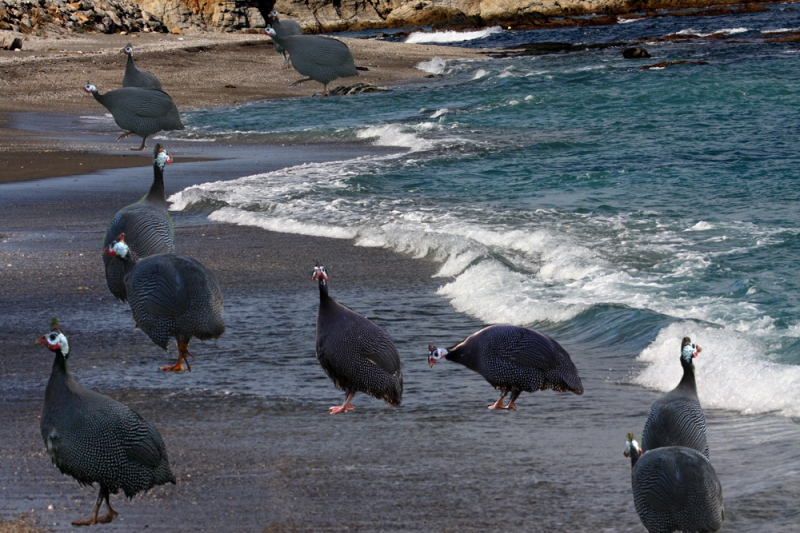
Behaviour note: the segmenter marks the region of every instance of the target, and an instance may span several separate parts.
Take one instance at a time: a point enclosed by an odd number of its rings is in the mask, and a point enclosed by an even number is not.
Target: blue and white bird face
[[[96,93],[97,92],[97,88],[93,85],[91,83],[87,83],[84,88],[84,91],[90,94]]]
[[[274,29],[272,28],[266,28],[263,30],[264,34],[265,34],[271,37],[271,38],[276,36],[276,33]]]
[[[124,241],[124,233],[118,237],[118,239],[109,244],[102,252],[112,258],[118,255],[119,257],[123,259],[127,257],[130,251],[129,247]]]
[[[449,353],[447,349],[443,348],[436,348],[432,343],[429,347],[429,353],[428,358],[429,366],[432,367],[435,363],[437,361],[445,357]]]
[[[162,172],[166,164],[171,164],[172,158],[170,154],[159,144],[158,144],[155,149],[154,164],[158,166]]]
[[[129,43],[128,45],[124,47],[121,51],[127,55],[130,56],[132,56],[134,51],[132,46]]]
[[[66,336],[58,330],[54,330],[49,333],[42,336],[35,342],[38,344],[43,344],[52,351],[61,350],[63,355],[68,355],[69,351],[69,345]]]
[[[312,280],[316,280],[320,279],[324,281],[328,281],[328,277],[325,270],[325,266],[319,265],[315,267],[314,272],[312,276]]]
[[[278,14],[277,10],[273,9],[269,14],[269,18],[274,20],[279,18],[279,12]]]
[[[628,433],[627,436],[626,447],[623,453],[625,457],[629,457],[635,453],[639,457],[642,453],[641,448],[639,447],[638,443],[634,438],[632,433]]]

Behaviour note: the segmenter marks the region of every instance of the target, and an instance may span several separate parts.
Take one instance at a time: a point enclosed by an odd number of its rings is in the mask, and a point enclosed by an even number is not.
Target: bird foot
[[[124,133],[119,136],[118,135],[117,141],[121,140],[128,137],[134,133],[131,132],[124,132]]]
[[[97,518],[97,523],[108,523],[112,522],[115,517],[118,516],[118,512],[114,511],[113,509],[109,509],[109,512],[105,515],[101,517]]]
[[[145,145],[143,145],[137,148],[132,148],[129,150],[136,151],[143,151],[143,150],[148,147]]]
[[[333,415],[347,412],[354,409],[353,405],[348,404],[346,405],[333,406],[329,408],[330,414]]]
[[[490,409],[509,410],[516,410],[515,404],[511,403],[510,402],[507,406],[503,406],[500,400],[494,404],[493,404],[487,407]]]
[[[183,363],[185,360],[187,371],[191,372],[191,367],[184,357],[180,357],[176,364],[171,366],[164,366],[160,368],[162,371],[183,372]]]

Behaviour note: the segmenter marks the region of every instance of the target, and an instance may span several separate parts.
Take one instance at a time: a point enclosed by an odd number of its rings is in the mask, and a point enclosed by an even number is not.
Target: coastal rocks
[[[329,94],[333,96],[341,96],[358,94],[382,92],[391,92],[387,87],[382,87],[364,83],[358,83],[350,86],[338,86],[330,90]]]
[[[622,54],[624,58],[628,59],[645,58],[649,58],[652,56],[643,48],[634,47],[630,47],[622,50]]]
[[[0,49],[5,50],[17,50],[22,48],[22,34],[17,33],[9,31],[0,30]]]
[[[57,31],[91,31],[100,33],[137,32],[163,32],[167,30],[159,19],[143,10],[136,4],[128,0],[78,0],[71,2],[60,0],[0,0],[0,30],[10,30],[27,34],[53,29]]]
[[[266,23],[259,6],[258,0],[238,0],[234,1],[206,0],[140,0],[138,4],[157,16],[171,29],[179,29],[184,32],[194,30],[205,30],[229,32],[266,27]]]

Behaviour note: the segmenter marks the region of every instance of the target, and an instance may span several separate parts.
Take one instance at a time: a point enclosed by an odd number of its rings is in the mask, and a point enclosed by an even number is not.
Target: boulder
[[[622,50],[622,54],[624,58],[628,59],[643,58],[650,58],[651,56],[644,48],[630,47]]]
[[[22,48],[22,44],[23,34],[11,31],[0,30],[0,49],[5,50],[13,50]]]

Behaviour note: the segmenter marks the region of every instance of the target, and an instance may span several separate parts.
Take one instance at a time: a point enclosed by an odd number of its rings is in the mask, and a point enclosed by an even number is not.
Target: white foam
[[[409,148],[412,151],[419,151],[432,149],[434,145],[433,143],[416,135],[414,132],[409,131],[398,124],[387,124],[385,125],[369,127],[357,132],[358,139],[374,139],[373,144],[380,146],[393,146]]]
[[[461,32],[452,31],[436,32],[416,32],[412,33],[406,38],[405,42],[414,44],[423,43],[449,43],[462,42],[481,39],[486,37],[503,31],[502,27],[498,26],[485,29],[473,31]]]
[[[699,326],[684,322],[671,325],[661,331],[653,343],[644,350],[638,359],[650,364],[643,372],[633,379],[636,383],[665,392],[675,387],[680,380],[682,372],[678,359],[680,342],[683,336],[690,336],[694,342],[703,348],[695,362],[699,398],[704,408],[718,408],[732,410],[747,414],[775,412],[792,417],[800,416],[800,366],[774,363],[766,360],[767,346],[759,339],[726,329]]]
[[[415,66],[416,68],[435,75],[440,75],[444,74],[447,65],[447,61],[437,56],[428,61],[421,62]]]

